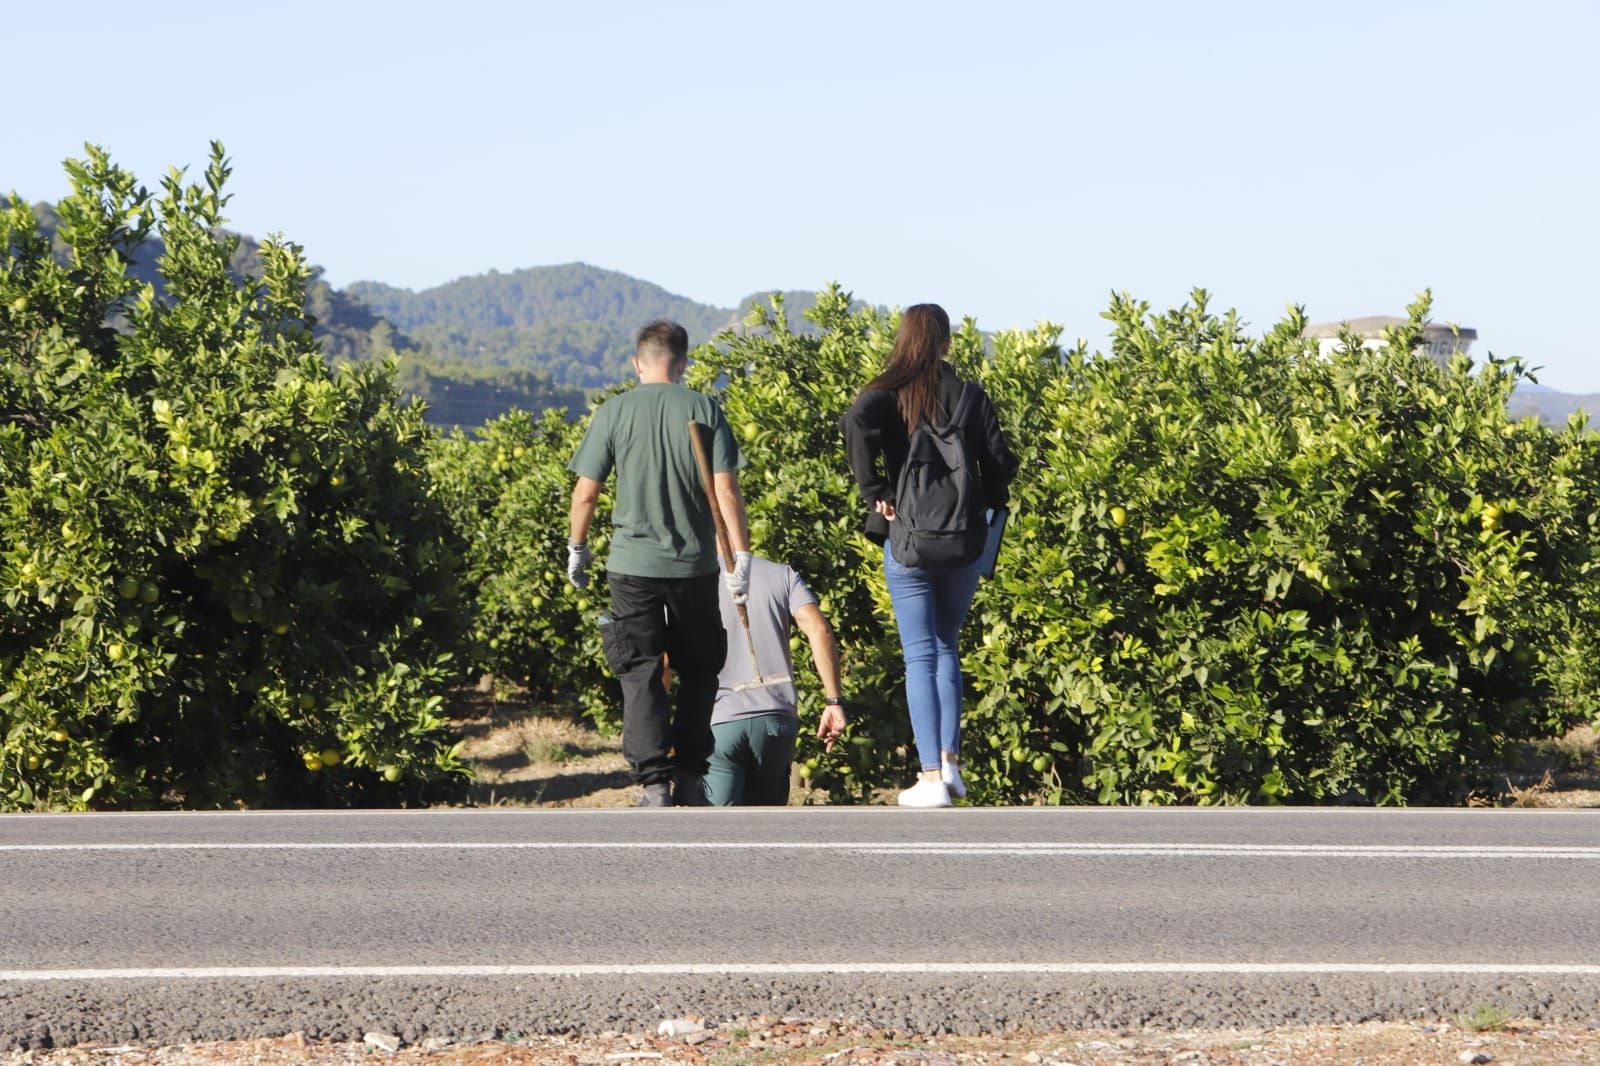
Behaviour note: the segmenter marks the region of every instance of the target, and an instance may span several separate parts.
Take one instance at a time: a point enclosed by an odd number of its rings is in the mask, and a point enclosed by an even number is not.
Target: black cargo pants
[[[609,573],[613,621],[602,627],[606,660],[621,683],[623,698],[623,752],[637,784],[669,782],[675,774],[704,775],[714,744],[710,723],[721,668],[726,656],[726,635],[722,625],[716,571],[703,576],[688,578],[651,578]],[[662,653],[668,654],[678,683],[675,713],[663,682]]]

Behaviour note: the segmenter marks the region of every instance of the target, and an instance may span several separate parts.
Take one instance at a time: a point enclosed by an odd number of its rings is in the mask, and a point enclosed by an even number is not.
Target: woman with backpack
[[[988,534],[986,510],[1004,506],[1018,462],[1008,447],[992,403],[978,384],[963,381],[945,360],[951,341],[949,317],[937,304],[919,304],[905,309],[888,364],[864,389],[841,421],[850,466],[869,510],[864,532],[885,547],[885,572],[905,659],[907,703],[922,770],[915,785],[899,793],[900,806],[943,807],[966,794],[959,761],[962,684],[958,637],[980,577],[980,560]]]

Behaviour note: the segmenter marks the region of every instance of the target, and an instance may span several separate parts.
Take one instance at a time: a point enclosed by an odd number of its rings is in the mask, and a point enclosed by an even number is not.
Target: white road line
[[[655,976],[954,975],[1391,975],[1600,977],[1600,965],[1571,964],[1373,963],[1308,962],[1096,962],[1026,963],[949,961],[910,963],[869,962],[724,964],[720,963],[525,965],[174,967],[0,970],[0,982],[98,981],[109,980],[368,978],[557,977]]]
[[[655,841],[192,841],[188,842],[105,842],[0,844],[0,853],[239,851],[575,851],[816,851],[878,855],[904,855],[1048,857],[1052,856],[1394,858],[1445,859],[1533,859],[1600,860],[1600,846],[1361,845],[1115,842],[938,842]]]

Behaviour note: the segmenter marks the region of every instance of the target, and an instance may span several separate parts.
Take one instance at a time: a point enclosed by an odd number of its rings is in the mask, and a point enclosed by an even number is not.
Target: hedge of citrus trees
[[[472,435],[432,436],[381,365],[330,371],[312,335],[299,248],[278,240],[263,246],[260,278],[232,276],[221,217],[227,168],[219,147],[201,182],[171,175],[154,198],[98,150],[69,167],[76,191],[59,208],[68,259],[46,246],[23,203],[0,206],[0,809],[413,802],[445,795],[461,777],[439,706],[450,687],[480,669],[523,681],[538,698],[581,707],[607,728],[621,718],[594,624],[607,593],[571,590],[563,576],[570,459],[586,423],[582,414],[507,415]],[[1594,568],[1600,515],[1600,445],[1579,421],[1560,430],[1506,420],[1506,401],[1523,372],[1516,362],[1434,364],[1414,352],[1428,300],[1377,349],[1352,336],[1332,357],[1318,354],[1298,310],[1256,338],[1197,294],[1166,314],[1117,296],[1110,349],[1063,348],[1055,326],[985,335],[966,322],[950,358],[989,389],[1023,463],[997,577],[982,584],[963,638],[970,685],[964,747],[975,801],[1390,803],[1457,799],[1504,746],[1594,714],[1600,592]],[[795,565],[811,583],[840,639],[853,718],[849,742],[828,755],[802,734],[802,772],[839,800],[906,783],[912,768],[898,646],[878,549],[861,535],[862,510],[843,456],[837,420],[888,353],[898,321],[832,287],[793,330],[780,299],[695,354],[689,385],[717,393],[750,461],[742,476],[757,551]],[[162,237],[163,296],[130,282],[126,266],[152,232]],[[802,714],[814,719],[821,695],[802,664]],[[603,560],[607,519],[602,510],[593,544]]]
[[[1110,351],[1062,350],[1055,327],[982,336],[969,321],[956,337],[951,358],[988,388],[1024,461],[998,577],[982,586],[963,639],[971,682],[966,748],[976,799],[1112,802],[1397,802],[1456,798],[1509,740],[1543,734],[1592,707],[1597,443],[1578,424],[1561,431],[1506,420],[1505,403],[1522,370],[1513,362],[1441,367],[1411,352],[1428,309],[1425,298],[1380,350],[1351,337],[1333,358],[1318,355],[1298,311],[1255,339],[1231,315],[1215,316],[1199,291],[1190,304],[1162,315],[1120,296],[1107,314],[1116,328]],[[880,551],[860,534],[861,509],[843,457],[837,419],[891,346],[894,316],[850,309],[847,293],[830,289],[809,314],[817,330],[791,331],[781,303],[753,312],[745,331],[697,351],[689,384],[718,392],[751,463],[742,476],[758,551],[794,564],[810,580],[841,640],[855,720],[850,743],[830,756],[803,740],[804,772],[841,799],[907,780],[909,737]],[[482,633],[505,667],[581,699],[604,720],[615,720],[590,622],[602,594],[566,589],[560,565],[569,477],[563,468],[581,429],[549,419],[491,425],[482,444],[455,439],[435,465],[471,466],[487,488],[475,538]],[[819,692],[806,684],[803,713],[815,714]]]
[[[198,183],[173,173],[153,197],[97,149],[68,167],[75,191],[59,205],[67,259],[53,254],[25,204],[12,200],[0,210],[0,519],[0,809],[378,803],[425,799],[460,776],[438,709],[464,614],[455,537],[429,484],[420,411],[402,407],[383,367],[332,373],[320,355],[304,310],[308,271],[297,247],[280,241],[263,245],[264,276],[241,280],[227,269],[233,241],[220,234],[227,164],[218,145]],[[152,232],[163,239],[164,298],[128,279],[127,265]]]

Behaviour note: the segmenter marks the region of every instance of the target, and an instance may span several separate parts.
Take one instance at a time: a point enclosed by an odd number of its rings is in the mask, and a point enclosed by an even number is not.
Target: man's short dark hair
[[[636,356],[644,358],[657,353],[669,355],[672,366],[684,362],[687,358],[689,344],[687,331],[682,325],[668,320],[655,320],[641,328],[636,337]]]

